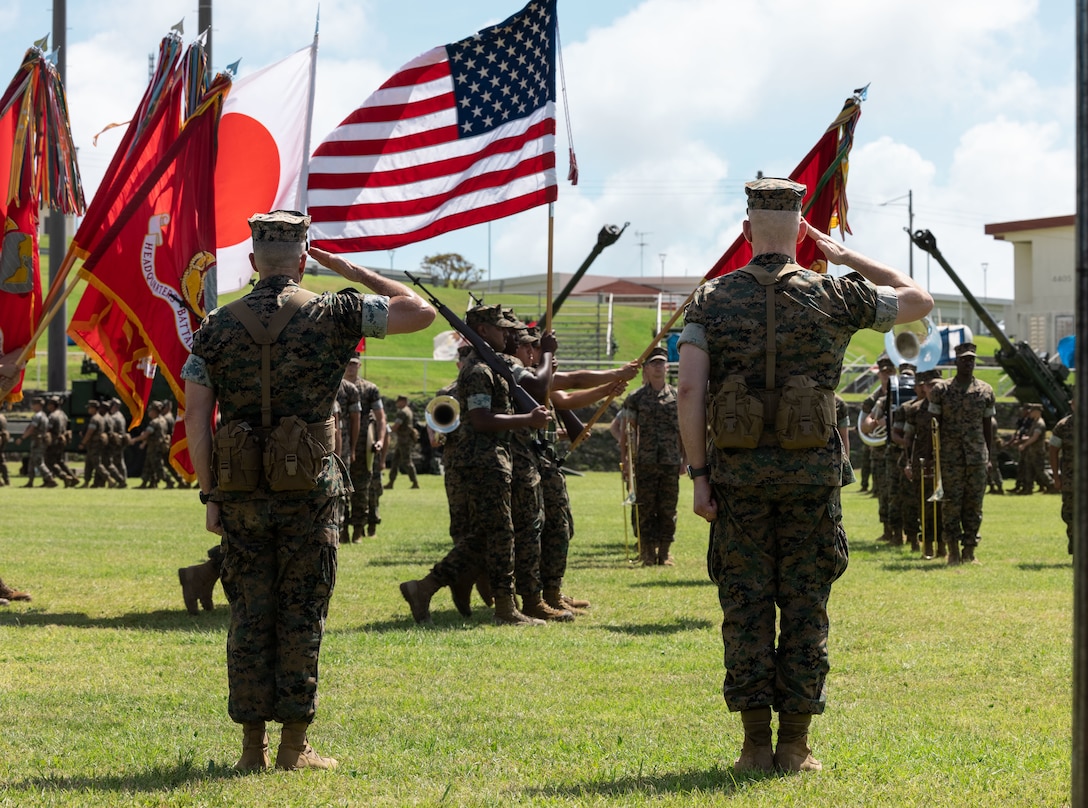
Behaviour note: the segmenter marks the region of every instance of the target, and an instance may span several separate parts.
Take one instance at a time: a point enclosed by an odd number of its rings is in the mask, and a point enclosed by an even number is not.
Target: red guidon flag
[[[28,49],[16,74],[0,96],[0,368],[0,402],[22,400],[23,363],[33,356],[33,347],[44,312],[39,262],[39,210],[42,205],[63,213],[82,213],[84,206],[63,88],[58,74],[38,47]]]
[[[847,220],[846,184],[848,169],[848,157],[853,141],[853,133],[861,112],[860,104],[864,97],[864,88],[847,100],[839,114],[821,138],[789,176],[791,180],[804,184],[807,189],[802,205],[802,213],[813,226],[827,233],[838,227],[843,232],[851,232]],[[705,281],[725,274],[748,264],[751,258],[751,246],[741,234],[705,276]],[[811,239],[806,239],[797,247],[797,264],[822,273],[826,271],[826,259]]]
[[[155,370],[162,373],[183,410],[185,399],[179,373],[190,352],[193,334],[205,314],[204,293],[206,272],[215,264],[215,231],[213,183],[216,129],[221,103],[230,81],[220,76],[211,87],[202,105],[188,118],[182,130],[126,204],[80,270],[89,285],[74,314],[68,332],[112,380],[137,422],[141,420]],[[179,463],[188,474],[193,468],[186,458]],[[177,462],[178,447],[175,443],[170,455]]]
[[[31,188],[31,170],[19,171],[19,165],[12,166],[15,156],[16,132],[23,104],[16,102],[0,120],[0,224],[2,228],[0,244],[0,357],[28,345],[42,315],[42,290],[39,267],[38,222],[38,202],[36,189]],[[22,400],[22,371],[6,397],[13,401]],[[32,152],[27,148],[21,159],[29,160]],[[0,392],[0,403],[5,397]]]
[[[335,253],[393,249],[460,228],[505,217],[557,199],[555,163],[555,96],[556,0],[536,0],[504,22],[455,43],[433,49],[406,64],[335,129],[315,150],[309,171],[308,198],[312,239],[317,246]]]
[[[217,289],[220,294],[236,291],[244,287],[254,273],[248,259],[252,249],[248,220],[253,214],[278,209],[303,209],[302,194],[305,184],[303,173],[307,163],[309,141],[308,136],[317,46],[316,37],[313,44],[276,63],[235,81],[224,104],[220,122],[215,180],[217,251]]]

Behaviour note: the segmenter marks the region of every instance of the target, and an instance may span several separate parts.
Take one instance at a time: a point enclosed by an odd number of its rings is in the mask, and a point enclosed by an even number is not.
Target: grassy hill
[[[369,340],[363,359],[363,375],[378,385],[386,396],[403,394],[415,399],[431,397],[434,391],[455,379],[456,369],[453,362],[434,361],[432,357],[434,337],[451,327],[439,316],[430,328],[420,332],[382,340]],[[614,308],[613,338],[618,347],[616,358],[618,364],[638,357],[656,334],[656,314],[653,308],[619,305]],[[851,342],[846,358],[847,364],[872,364],[884,349],[884,334],[866,330],[857,333]],[[524,320],[542,315],[542,295],[493,295],[485,302],[512,306]],[[467,291],[436,287],[432,292],[458,315],[462,315],[469,304]],[[303,286],[315,292],[337,290],[350,285],[336,275],[306,275]],[[45,361],[45,339],[39,343],[39,357],[28,364],[28,387],[43,387],[46,376]],[[977,375],[992,385],[999,395],[1008,393],[1008,382],[1000,368],[980,366]],[[68,379],[82,378],[82,352],[74,349],[69,352]],[[998,342],[990,337],[980,336],[976,338],[981,359],[992,358]],[[85,284],[80,281],[68,302],[67,315],[71,317]],[[246,290],[222,296],[221,305],[245,294]],[[864,398],[864,394],[846,395],[849,400]],[[562,335],[560,331],[560,360],[562,356]],[[844,373],[844,384],[849,380]]]

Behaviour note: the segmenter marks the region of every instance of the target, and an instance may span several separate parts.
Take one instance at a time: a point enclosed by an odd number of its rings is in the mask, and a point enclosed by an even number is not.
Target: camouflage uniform
[[[0,485],[10,485],[10,481],[9,474],[6,463],[5,449],[7,444],[10,440],[10,433],[7,428],[7,420],[4,414],[0,412]]]
[[[342,377],[336,395],[336,400],[340,413],[341,447],[340,456],[345,468],[349,469],[349,477],[352,464],[352,456],[353,452],[351,426],[352,414],[359,414],[360,427],[358,435],[365,438],[365,425],[363,421],[360,391],[357,385]],[[354,491],[344,491],[339,504],[340,516],[341,544],[349,540],[348,531],[351,501]],[[350,488],[354,489],[354,479]]]
[[[34,479],[37,474],[41,474],[43,481],[46,485],[54,485],[53,475],[45,462],[46,437],[48,430],[48,417],[43,411],[38,410],[31,416],[30,425],[35,428],[30,440],[29,454],[27,466],[28,486],[32,485]]]
[[[110,474],[120,481],[120,487],[127,487],[127,466],[125,462],[124,453],[125,448],[131,441],[128,435],[125,416],[119,409],[119,403],[114,405],[111,401],[111,411],[114,406],[118,407],[117,411],[107,413],[104,417],[108,439],[108,444],[104,462]]]
[[[1025,447],[1021,453],[1020,462],[1024,467],[1023,486],[1022,494],[1030,494],[1036,483],[1041,491],[1047,491],[1051,488],[1052,482],[1046,471],[1045,465],[1046,457],[1046,425],[1042,417],[1031,419],[1031,423],[1026,432],[1027,437],[1037,436],[1036,440],[1031,444]]]
[[[893,428],[897,433],[901,433],[905,442],[905,448],[900,451],[901,472],[910,464],[912,468],[912,477],[908,480],[904,473],[900,482],[900,508],[903,532],[913,549],[918,549],[917,544],[920,529],[921,507],[920,497],[921,493],[919,472],[911,458],[911,441],[917,430],[917,422],[920,411],[924,409],[926,402],[920,398],[915,398],[899,407],[893,417]]]
[[[473,351],[466,357],[457,382],[457,395],[462,415],[459,428],[448,436],[444,455],[447,491],[456,492],[449,500],[451,522],[450,533],[455,542],[453,549],[431,569],[431,574],[439,586],[450,586],[465,577],[473,579],[477,571],[486,567],[493,595],[497,597],[514,594],[514,527],[512,515],[512,486],[513,464],[510,432],[480,432],[473,429],[468,414],[474,408],[489,408],[493,413],[510,415],[515,413],[508,383],[497,374]]]
[[[141,487],[156,487],[160,481],[166,482],[168,488],[172,488],[174,484],[172,480],[167,478],[163,466],[163,459],[164,447],[168,447],[167,430],[167,424],[162,415],[158,414],[147,423],[143,433],[146,437],[144,444],[146,450],[144,467],[142,476],[143,480]]]
[[[635,481],[638,503],[639,538],[642,546],[659,547],[658,557],[666,556],[675,537],[680,466],[682,459],[675,387],[666,383],[659,392],[647,383],[628,396],[623,405],[624,417],[631,419],[637,431],[637,447],[635,455]]]
[[[374,413],[382,410],[384,407],[378,386],[360,377],[355,382],[359,394],[361,413],[360,435],[355,458],[350,467],[350,474],[353,490],[350,496],[350,507],[349,522],[352,527],[361,530],[368,525],[370,512],[371,489],[373,472],[373,456],[369,465],[367,461],[367,452],[368,426],[375,421]],[[384,435],[379,438],[384,441]]]
[[[79,481],[76,476],[68,466],[65,460],[65,455],[70,435],[68,428],[68,415],[57,405],[52,403],[53,409],[47,414],[49,439],[45,451],[45,463],[55,475],[69,484]]]
[[[418,434],[414,425],[414,415],[409,405],[405,405],[397,411],[392,427],[396,438],[393,460],[389,467],[389,480],[386,487],[392,489],[399,470],[407,473],[414,487],[418,487],[416,472],[412,458],[412,453],[418,440]]]
[[[570,542],[574,533],[574,524],[565,477],[553,455],[545,454],[541,459],[540,467],[541,485],[544,509],[544,520],[541,535],[540,577],[544,590],[561,590],[566,570]]]
[[[943,533],[947,544],[957,543],[973,549],[980,541],[978,533],[982,519],[982,508],[986,485],[986,468],[989,456],[983,428],[984,419],[988,422],[994,411],[995,400],[993,391],[989,384],[974,378],[965,387],[955,376],[935,384],[930,394],[928,408],[940,420],[940,470],[944,495],[942,509]]]
[[[171,410],[167,409],[164,402],[161,412],[164,428],[164,435],[162,444],[160,448],[160,462],[163,473],[163,479],[167,481],[170,488],[174,483],[182,487],[189,487],[186,482],[170,462],[170,452],[173,441],[173,436],[176,423],[176,417]],[[172,479],[173,484],[169,483]]]
[[[1057,448],[1060,456],[1058,471],[1061,483],[1061,516],[1066,525],[1069,553],[1073,554],[1074,494],[1074,428],[1072,415],[1068,415],[1059,420],[1055,425],[1048,444]]]
[[[928,408],[928,401],[918,398],[905,406],[905,424],[906,454],[912,467],[911,497],[914,502],[911,525],[917,525],[924,538],[925,557],[934,557],[933,544],[937,545],[936,556],[944,556],[943,545],[943,526],[941,518],[941,503],[928,501],[935,491],[935,461],[932,424],[934,417]]]
[[[105,448],[108,442],[108,436],[105,430],[105,419],[100,409],[88,417],[84,433],[90,435],[85,448],[84,488],[90,485],[93,478],[93,487],[103,487],[107,485],[111,478],[108,470],[103,462]]]
[[[887,445],[886,441],[879,444],[869,446],[869,457],[871,476],[871,488],[873,496],[878,499],[878,515],[880,523],[884,524],[888,521],[886,491],[886,475],[885,458]],[[883,384],[878,389],[869,395],[863,402],[861,406],[861,412],[863,416],[871,413],[879,402],[886,413],[886,398]]]
[[[722,692],[731,711],[773,707],[784,714],[822,714],[826,698],[828,614],[826,609],[832,583],[846,570],[849,552],[841,518],[840,488],[843,477],[843,453],[838,431],[833,428],[825,447],[790,451],[776,444],[773,413],[757,449],[718,449],[710,442],[708,459],[718,516],[711,526],[707,571],[717,587],[723,615],[722,632],[726,673]],[[899,308],[893,290],[875,287],[855,273],[840,278],[791,267],[798,271],[779,275],[772,285],[764,287],[746,271],[736,271],[700,286],[686,310],[686,324],[678,344],[689,344],[709,354],[709,396],[714,397],[728,375],[740,374],[756,396],[765,384],[767,341],[766,292],[775,293],[776,389],[793,376],[808,375],[822,390],[835,391],[840,379],[843,356],[852,335],[862,327],[889,331]],[[748,269],[760,275],[777,272],[790,258],[779,254],[756,255]],[[776,603],[781,627],[776,637]]]
[[[307,491],[272,494],[264,484],[250,493],[212,491],[212,499],[221,503],[223,561],[221,581],[232,611],[227,646],[230,718],[239,723],[312,721],[316,709],[319,653],[337,570],[338,529],[335,504],[349,483],[337,457],[329,453],[315,487]],[[385,297],[348,290],[318,296],[302,304],[271,349],[271,399],[273,422],[292,414],[312,425],[328,420],[345,364],[353,355],[361,336],[384,337],[389,300]],[[214,389],[223,423],[239,420],[261,425],[260,351],[242,324],[225,308],[210,313],[194,337],[192,355],[182,371],[182,378]],[[285,275],[262,278],[244,299],[262,323],[267,323],[299,286]]]

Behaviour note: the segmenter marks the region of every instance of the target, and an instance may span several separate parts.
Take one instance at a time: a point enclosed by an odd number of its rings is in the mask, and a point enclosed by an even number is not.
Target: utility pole
[[[648,242],[643,238],[651,233],[643,231],[635,231],[635,235],[637,239],[636,244],[640,249],[640,277],[644,276],[644,249]]]
[[[48,327],[47,344],[47,386],[49,390],[60,393],[67,390],[67,363],[66,304],[62,299],[57,314]],[[57,211],[50,211],[45,229],[49,238],[49,274],[51,283],[58,278],[66,252],[66,215]],[[53,47],[56,54],[55,67],[63,86],[66,76],[66,0],[53,0]]]
[[[206,33],[204,44],[207,60],[208,69],[214,76],[212,38],[212,0],[199,0],[198,9],[198,36],[202,33]],[[218,306],[218,270],[214,263],[206,275],[204,291],[204,301],[207,312]]]
[[[914,276],[913,269],[913,254],[914,244],[911,235],[913,232],[913,193],[910,189],[907,194],[879,204],[883,207],[900,201],[906,198],[908,211],[908,227],[904,229],[908,237],[908,258],[909,276],[912,280]]]
[[[214,64],[212,58],[213,51],[212,46],[212,0],[199,0],[198,11],[198,35],[206,32],[205,43],[205,48],[209,66]]]

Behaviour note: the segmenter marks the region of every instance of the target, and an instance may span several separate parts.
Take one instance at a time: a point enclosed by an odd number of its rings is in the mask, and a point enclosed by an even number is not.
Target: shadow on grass
[[[350,627],[327,631],[326,636],[341,634],[405,632],[411,630],[438,632],[464,631],[491,624],[491,611],[482,606],[479,610],[474,610],[473,617],[465,618],[452,609],[432,612],[433,625],[417,624],[410,614],[405,614],[404,618],[400,618],[361,624]]]
[[[15,613],[3,613],[0,617],[0,625],[64,626],[82,628],[128,628],[155,631],[191,631],[224,630],[229,622],[229,609],[223,606],[210,612],[201,611],[199,615],[191,615],[182,609],[132,613],[111,617],[92,617],[82,613],[55,613],[30,611]]]
[[[704,619],[686,620],[677,619],[670,623],[627,624],[615,625],[603,625],[598,627],[602,630],[618,634],[639,636],[656,635],[668,635],[697,630],[703,630],[718,625]]]
[[[210,762],[206,768],[199,768],[191,763],[181,762],[172,766],[155,766],[137,773],[94,776],[41,776],[27,779],[7,786],[11,791],[24,790],[36,796],[46,793],[58,791],[92,793],[100,791],[109,791],[121,793],[146,793],[167,792],[188,784],[248,776],[236,771],[231,767]]]
[[[1067,562],[1046,563],[1040,562],[1023,562],[1016,564],[1017,568],[1026,571],[1040,571],[1058,569],[1066,569],[1072,567],[1073,563],[1072,558]]]
[[[669,580],[646,581],[632,584],[630,584],[631,588],[677,588],[700,587],[714,587],[715,585],[707,578],[699,578],[695,579]]]
[[[767,773],[754,773],[734,774],[731,767],[694,771],[648,775],[633,775],[606,781],[528,789],[522,792],[531,797],[557,798],[577,802],[579,798],[592,797],[617,798],[626,795],[652,795],[656,794],[697,795],[718,794],[732,796],[761,781],[781,779],[782,775]]]
[[[926,560],[919,558],[915,559],[905,559],[900,561],[888,562],[881,564],[881,569],[892,572],[910,571],[919,572],[931,572],[945,570],[949,567],[945,558]]]

